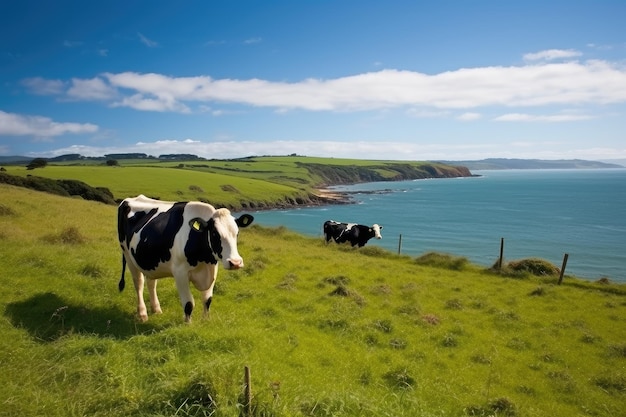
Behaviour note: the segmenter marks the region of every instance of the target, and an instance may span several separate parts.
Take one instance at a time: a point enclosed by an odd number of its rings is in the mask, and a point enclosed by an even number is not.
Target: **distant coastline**
[[[539,159],[495,158],[487,158],[478,160],[445,160],[429,161],[454,166],[462,166],[472,170],[520,169],[591,169],[614,168],[626,168],[626,160],[610,160],[602,161],[575,159],[549,160]],[[110,154],[97,157],[88,157],[78,154],[70,154],[47,158],[41,157],[49,162],[65,162],[91,160],[126,159],[140,159],[166,161],[208,160],[197,155],[185,154],[171,154],[161,155],[157,157],[145,154],[130,153],[128,154]],[[0,155],[0,164],[13,165],[27,163],[38,157],[14,155],[10,156]],[[394,161],[399,163],[404,161]]]
[[[494,170],[517,169],[603,169],[626,168],[626,166],[615,163],[597,161],[573,159],[567,160],[552,160],[530,159],[487,158],[489,159],[458,161],[448,161],[442,160],[437,162],[464,166],[471,170]]]

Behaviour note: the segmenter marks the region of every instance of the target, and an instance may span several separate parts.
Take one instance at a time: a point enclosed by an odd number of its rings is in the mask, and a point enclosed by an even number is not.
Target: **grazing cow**
[[[353,247],[357,245],[362,248],[371,238],[383,239],[379,231],[384,228],[375,223],[372,227],[351,223],[342,223],[331,220],[324,222],[323,229],[327,244],[331,239],[338,243],[350,242]]]
[[[239,228],[248,227],[253,221],[253,217],[246,213],[235,219],[226,208],[216,209],[211,205],[200,202],[169,202],[156,200],[140,195],[122,201],[118,208],[118,238],[123,253],[122,262],[122,273],[118,290],[123,291],[125,284],[124,272],[127,264],[132,275],[138,300],[137,310],[140,320],[145,321],[149,318],[143,297],[144,279],[146,276],[152,313],[162,313],[156,290],[157,279],[170,276],[174,277],[184,313],[185,321],[190,323],[194,302],[190,287],[190,281],[201,292],[205,315],[208,314],[218,270],[218,257],[226,269],[238,269],[244,266],[242,257],[238,254],[237,239]]]

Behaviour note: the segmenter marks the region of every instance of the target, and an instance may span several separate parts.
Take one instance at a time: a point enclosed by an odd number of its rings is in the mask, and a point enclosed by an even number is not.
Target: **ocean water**
[[[377,245],[397,253],[401,236],[401,254],[416,256],[432,251],[462,256],[479,265],[492,266],[498,258],[501,238],[504,239],[504,261],[533,257],[544,258],[560,268],[565,254],[569,254],[565,273],[592,280],[607,277],[614,281],[626,282],[626,169],[599,169],[595,170],[527,170],[473,171],[478,177],[370,183],[333,188],[353,193],[356,204],[255,212],[255,222],[265,226],[283,226],[305,235],[322,237],[322,224],[327,220],[383,225],[382,240],[370,240],[367,245]]]

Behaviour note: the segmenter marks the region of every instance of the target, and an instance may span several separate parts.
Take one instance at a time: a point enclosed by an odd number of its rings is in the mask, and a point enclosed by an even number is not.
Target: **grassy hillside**
[[[97,165],[92,160],[85,163],[59,163],[49,164],[44,168],[28,170],[23,166],[6,166],[7,174],[23,177],[31,175],[57,180],[70,179],[83,181],[93,187],[107,187],[117,200],[141,193],[164,200],[199,200],[209,202],[214,205],[228,207],[238,210],[244,208],[260,208],[315,204],[321,200],[314,188],[335,184],[441,177],[454,177],[471,175],[468,169],[441,164],[420,162],[393,162],[301,157],[288,157],[263,157],[228,160],[195,161],[123,160],[119,166],[107,166],[104,162]]]
[[[116,239],[116,207],[0,185],[0,306],[2,310],[0,352],[2,374],[0,416],[101,416],[242,415],[243,366],[251,367],[254,416],[621,416],[626,404],[626,289],[623,285],[585,283],[570,277],[559,287],[552,279],[499,277],[465,262],[435,260],[438,266],[371,247],[355,250],[300,236],[282,228],[270,229],[255,226],[241,231],[239,249],[246,262],[245,270],[220,271],[210,318],[194,313],[194,321],[186,326],[172,279],[160,280],[159,293],[164,313],[142,324],[133,319],[136,306],[131,284],[122,294],[116,289],[122,260]]]

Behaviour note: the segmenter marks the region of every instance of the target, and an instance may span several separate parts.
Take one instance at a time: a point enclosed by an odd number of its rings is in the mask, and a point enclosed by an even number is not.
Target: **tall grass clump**
[[[469,262],[467,258],[455,256],[447,254],[438,253],[434,252],[429,252],[415,259],[415,263],[419,265],[429,266],[459,271],[464,269],[469,266]]]
[[[503,265],[501,269],[498,269],[498,263],[494,264],[491,269],[501,275],[516,278],[527,278],[531,276],[544,277],[548,278],[553,277],[557,277],[560,273],[559,269],[548,261],[540,258],[530,258],[511,261]]]

